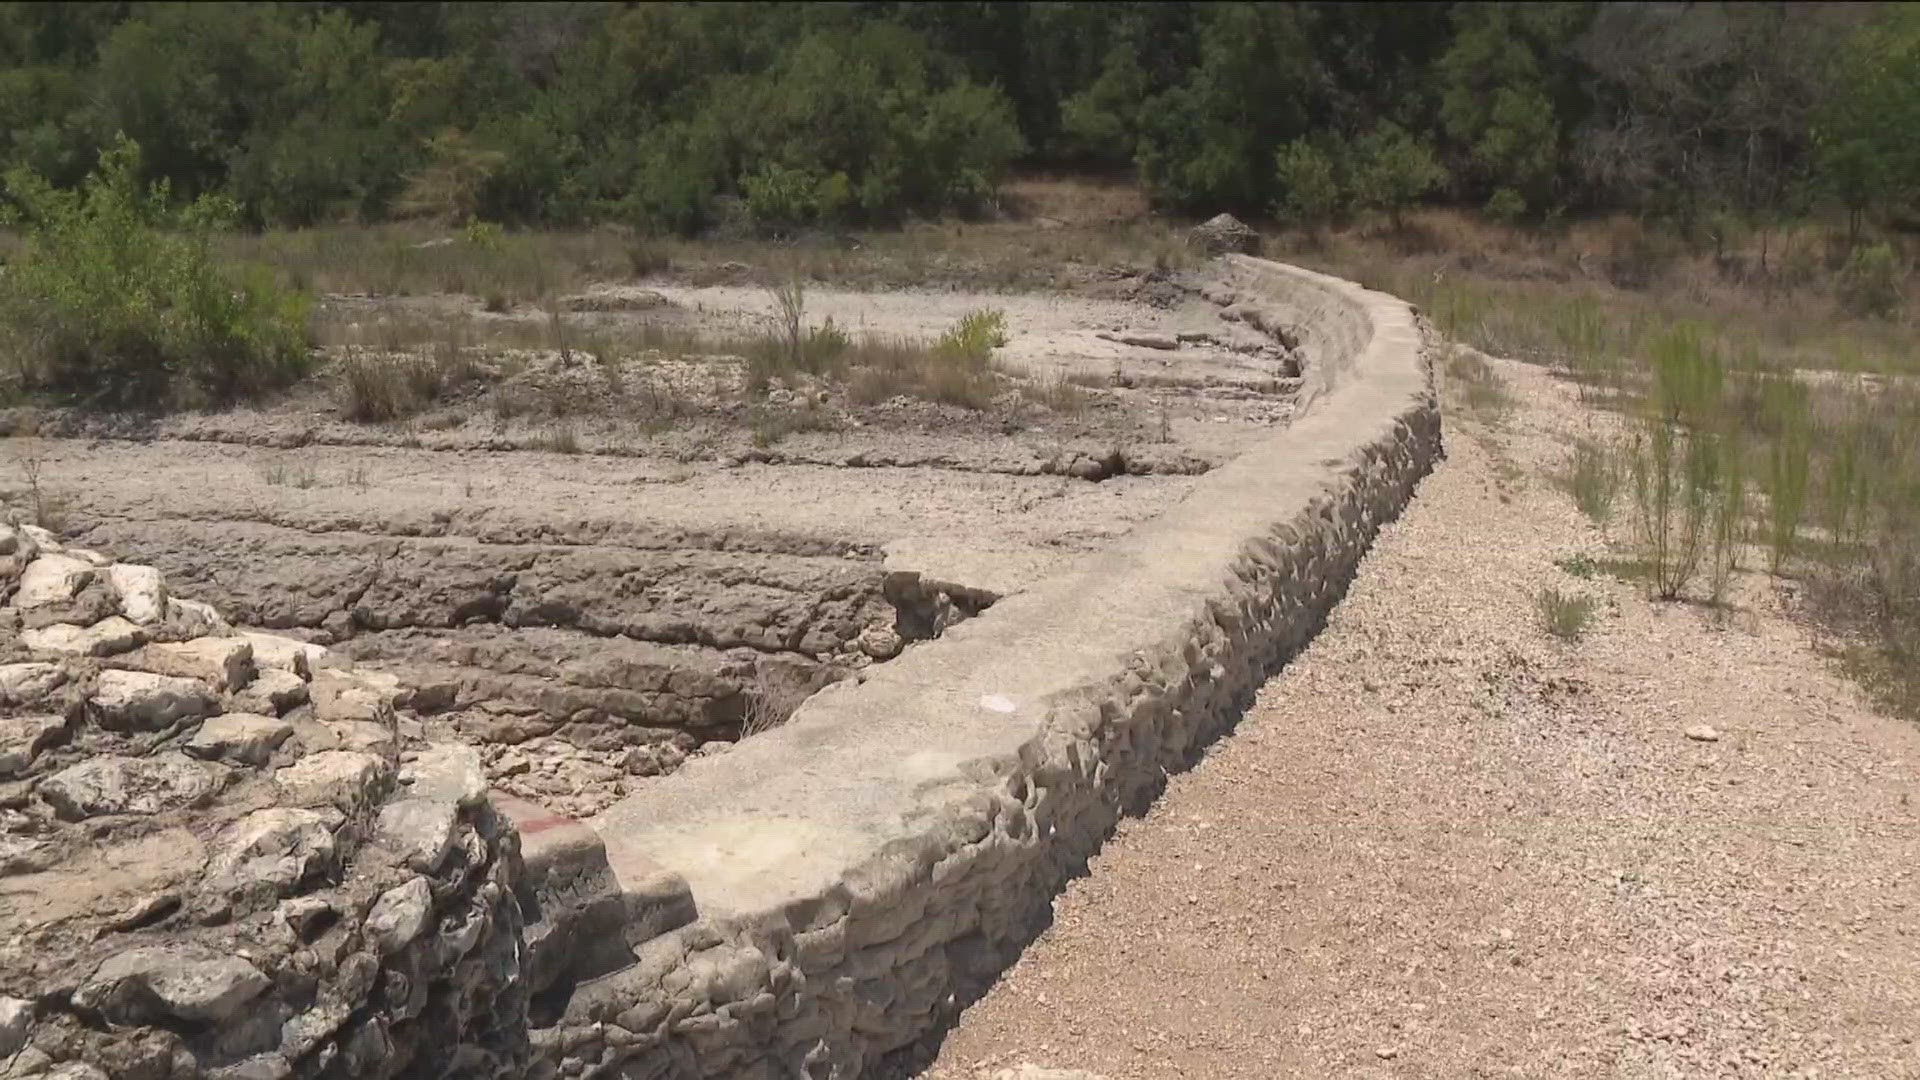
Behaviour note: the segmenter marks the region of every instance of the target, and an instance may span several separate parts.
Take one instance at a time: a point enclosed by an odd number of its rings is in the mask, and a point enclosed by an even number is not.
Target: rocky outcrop
[[[428,743],[394,711],[395,680],[362,673],[323,648],[263,634],[236,634],[212,608],[172,596],[158,572],[67,547],[38,528],[0,527],[0,864],[0,1075],[166,1079],[523,1075],[528,1062],[518,835],[489,802],[479,755],[464,747]]]

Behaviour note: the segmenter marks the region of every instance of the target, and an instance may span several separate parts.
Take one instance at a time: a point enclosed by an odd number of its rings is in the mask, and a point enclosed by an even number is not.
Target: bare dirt
[[[457,736],[483,744],[496,785],[582,817],[797,703],[1045,576],[1179,501],[1199,476],[1288,420],[1300,357],[1277,336],[1223,315],[1222,268],[1129,281],[1130,300],[1080,294],[807,291],[806,323],[832,322],[852,336],[929,341],[970,311],[1002,311],[1008,340],[994,355],[991,399],[967,407],[906,395],[860,401],[835,379],[797,376],[750,389],[742,357],[700,343],[739,342],[771,327],[773,294],[745,282],[698,287],[666,281],[601,285],[537,309],[488,311],[478,297],[329,298],[320,316],[331,364],[306,383],[255,407],[162,417],[42,414],[39,437],[11,440],[4,500],[19,513],[73,521],[67,538],[118,559],[155,565],[184,593],[214,604],[237,624],[313,639],[419,689],[411,705]],[[341,362],[356,349],[442,350],[459,341],[475,372],[410,417],[383,424],[348,416]]]
[[[1792,590],[1746,574],[1728,614],[1648,601],[1637,584],[1562,570],[1555,560],[1607,556],[1604,538],[1546,477],[1564,466],[1570,437],[1595,422],[1568,388],[1535,368],[1494,360],[1518,407],[1499,425],[1451,413],[1448,458],[1380,540],[1324,633],[1262,693],[1250,715],[1142,818],[1129,820],[1054,905],[1054,924],[949,1035],[926,1080],[984,1077],[1025,1061],[1122,1078],[1326,1076],[1916,1076],[1920,1071],[1920,914],[1916,909],[1920,730],[1876,713],[1815,649],[1793,614]],[[1584,641],[1567,646],[1544,632],[1532,598],[1544,586],[1599,597],[1603,612]]]

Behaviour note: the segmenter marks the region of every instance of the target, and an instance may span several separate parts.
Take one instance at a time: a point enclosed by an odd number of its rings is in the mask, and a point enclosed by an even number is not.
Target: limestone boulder
[[[101,815],[152,815],[200,803],[217,793],[225,782],[225,772],[218,766],[201,762],[174,751],[141,758],[111,755],[89,759],[46,778],[36,791],[64,820],[77,821]]]
[[[25,567],[13,600],[14,605],[25,611],[71,602],[92,580],[97,569],[91,562],[65,554],[42,554]]]
[[[109,670],[100,673],[95,690],[88,703],[90,713],[101,727],[116,731],[145,731],[160,730],[181,719],[210,716],[220,711],[218,698],[208,685],[195,679],[140,671]]]
[[[399,800],[383,807],[377,821],[377,839],[380,844],[398,854],[409,867],[420,873],[433,873],[444,863],[454,844],[458,820],[458,807],[451,801],[421,798]]]
[[[208,870],[209,885],[217,893],[229,896],[257,895],[275,899],[293,893],[308,881],[332,872],[339,858],[334,831],[346,820],[335,810],[274,807],[256,811],[227,828],[219,837]]]
[[[53,699],[57,691],[70,680],[68,672],[58,664],[50,662],[27,662],[0,665],[0,705],[16,707],[43,707]]]
[[[304,680],[312,677],[313,670],[329,653],[325,647],[277,635],[255,632],[242,632],[239,636],[252,646],[255,663],[260,670],[279,670],[289,672]]]
[[[73,996],[75,1006],[99,1012],[117,1023],[134,1023],[175,1020],[197,1023],[217,1023],[228,1019],[271,987],[271,981],[244,959],[185,946],[143,946],[127,950],[103,962]]]
[[[383,893],[376,901],[366,918],[363,929],[379,947],[383,955],[392,955],[403,950],[424,932],[432,916],[432,895],[428,878],[417,876],[400,886]]]
[[[107,580],[118,600],[121,614],[136,625],[147,626],[160,622],[166,615],[168,597],[163,577],[158,570],[150,566],[122,563],[106,567]]]
[[[246,687],[233,695],[233,704],[238,710],[273,715],[280,715],[308,701],[308,684],[299,676],[289,671],[264,666]]]
[[[41,628],[24,630],[20,636],[21,643],[35,652],[81,657],[103,657],[119,655],[137,648],[145,642],[146,634],[142,628],[125,618],[115,615],[90,626],[56,623]]]
[[[205,720],[183,747],[186,753],[197,758],[228,761],[259,767],[267,764],[272,754],[293,732],[292,725],[275,717],[244,713],[230,713]]]
[[[220,691],[233,691],[246,686],[254,677],[256,669],[252,645],[242,637],[209,636],[175,643],[153,644],[142,650],[135,662],[143,669],[161,674],[199,680]]]
[[[297,807],[329,806],[350,812],[369,805],[377,799],[391,774],[391,769],[386,759],[364,752],[332,750],[312,754],[276,772],[274,778],[286,802]]]
[[[70,734],[66,717],[54,715],[0,716],[0,780],[25,775],[43,750],[65,741]]]

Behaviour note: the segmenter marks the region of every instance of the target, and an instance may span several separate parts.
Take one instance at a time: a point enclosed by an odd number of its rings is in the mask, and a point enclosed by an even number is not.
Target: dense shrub
[[[98,170],[76,191],[58,191],[32,172],[16,171],[7,177],[7,191],[29,233],[25,251],[0,280],[0,303],[24,385],[55,390],[87,403],[144,407],[222,401],[290,382],[308,366],[307,302],[257,274],[237,273],[217,264],[210,253],[208,231],[232,210],[216,198],[202,197],[180,212],[168,209],[166,184],[144,188],[137,179],[140,157],[135,144],[123,139],[100,156]]]

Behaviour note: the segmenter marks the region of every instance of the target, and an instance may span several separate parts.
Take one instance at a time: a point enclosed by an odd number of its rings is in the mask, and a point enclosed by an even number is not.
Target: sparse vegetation
[[[1487,423],[1496,424],[1503,420],[1513,407],[1505,384],[1482,356],[1455,348],[1449,354],[1446,369],[1459,403],[1478,419]]]
[[[1608,446],[1589,439],[1576,440],[1566,476],[1566,485],[1577,507],[1596,524],[1605,525],[1612,517],[1621,479],[1619,463],[1615,455]]]
[[[1536,607],[1547,633],[1569,644],[1576,643],[1587,633],[1598,608],[1598,602],[1592,595],[1563,593],[1555,587],[1545,587],[1535,595]]]

